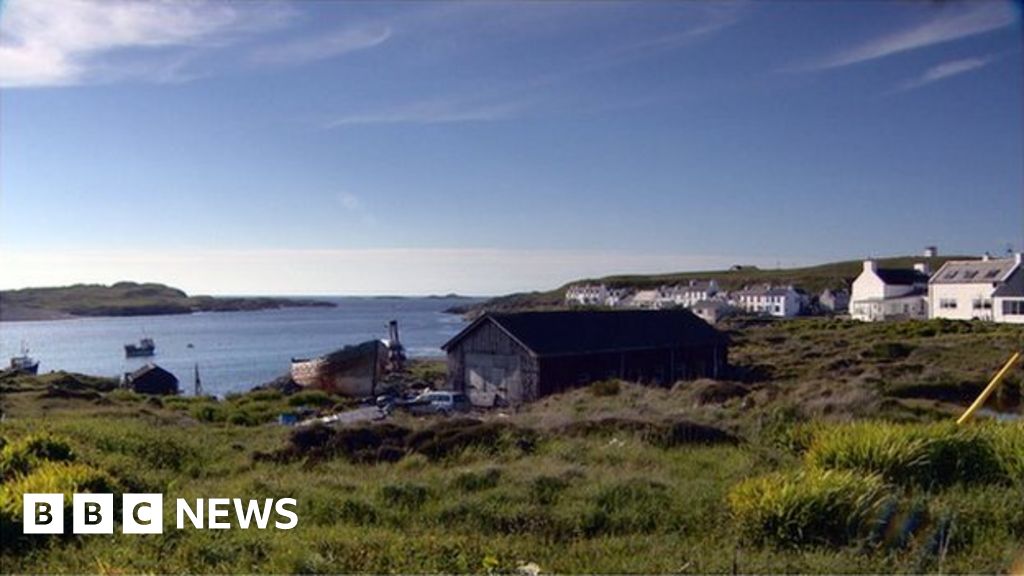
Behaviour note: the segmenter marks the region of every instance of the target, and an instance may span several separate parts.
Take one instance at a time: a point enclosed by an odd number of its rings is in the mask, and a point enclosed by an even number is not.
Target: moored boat
[[[128,344],[124,346],[126,357],[144,357],[153,356],[155,353],[155,344],[152,338],[142,338],[138,344]]]
[[[30,374],[35,375],[38,371],[39,361],[34,359],[28,355],[29,349],[23,345],[19,356],[15,356],[10,359],[9,369],[17,373]]]

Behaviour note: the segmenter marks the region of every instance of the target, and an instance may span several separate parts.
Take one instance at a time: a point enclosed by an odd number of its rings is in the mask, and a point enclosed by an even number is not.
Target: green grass
[[[909,322],[880,326],[811,318],[783,323],[734,325],[733,362],[760,369],[760,378],[726,383],[682,383],[668,390],[621,382],[612,396],[581,388],[475,424],[397,416],[388,428],[296,434],[274,422],[293,402],[332,409],[346,399],[313,394],[295,397],[266,389],[222,399],[174,397],[157,400],[110,388],[111,382],[75,376],[0,377],[0,465],[4,471],[2,508],[12,547],[0,550],[0,572],[510,572],[531,561],[547,572],[800,572],[1008,572],[1024,557],[1024,511],[1013,503],[1024,501],[1024,438],[1020,423],[973,422],[961,428],[950,424],[965,402],[906,395],[912,384],[945,389],[988,380],[1019,340],[1021,330],[973,323]],[[61,491],[94,487],[123,492],[164,492],[166,518],[172,518],[174,497],[297,498],[300,522],[295,531],[167,531],[160,536],[59,537],[24,540],[19,537],[20,491],[44,486]],[[885,343],[904,343],[908,349],[891,355]]]
[[[876,475],[865,475],[843,470],[824,470],[812,468],[795,473],[774,473],[748,480],[736,486],[729,495],[729,505],[739,529],[751,541],[789,547],[824,545],[845,545],[868,536],[873,524],[893,497],[880,477]]]
[[[1024,444],[1024,424],[999,424],[959,426],[951,422],[928,425],[913,425],[878,422],[859,422],[819,430],[808,450],[806,460],[809,465],[823,469],[850,470],[879,474],[890,481],[929,488],[961,483],[983,484],[1024,482],[1020,466]]]

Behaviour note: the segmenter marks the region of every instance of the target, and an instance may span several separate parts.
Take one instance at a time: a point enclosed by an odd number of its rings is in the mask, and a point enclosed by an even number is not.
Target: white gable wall
[[[993,311],[994,307],[993,294],[996,288],[990,283],[965,283],[961,284],[929,284],[929,297],[930,317],[963,320],[981,319],[986,320],[994,320]]]

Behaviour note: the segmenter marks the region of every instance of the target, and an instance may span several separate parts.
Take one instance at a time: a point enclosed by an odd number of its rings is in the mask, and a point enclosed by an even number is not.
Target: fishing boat
[[[124,347],[126,357],[147,357],[155,355],[155,344],[152,338],[142,338],[138,344],[126,344]]]
[[[399,339],[397,321],[390,321],[389,326],[389,339],[369,340],[356,345],[351,345],[322,356],[314,358],[291,358],[291,379],[301,387],[320,389],[345,395],[359,397],[370,397],[376,394],[378,385],[388,373],[401,371],[406,352]]]
[[[25,374],[37,374],[38,371],[39,361],[32,358],[28,355],[29,349],[22,344],[21,355],[10,358],[9,369],[15,372]]]

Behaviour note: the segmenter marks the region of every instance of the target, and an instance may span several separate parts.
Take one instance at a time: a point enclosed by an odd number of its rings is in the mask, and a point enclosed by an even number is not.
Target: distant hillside
[[[207,296],[189,296],[184,291],[161,284],[149,283],[120,282],[110,286],[94,284],[79,284],[71,286],[0,291],[0,321],[35,320],[55,319],[86,316],[127,316],[169,314],[185,314],[203,311],[231,311],[269,309],[287,307],[322,306],[331,307],[335,304],[321,301],[277,298],[223,298]]]
[[[604,283],[610,286],[641,288],[651,288],[666,284],[681,283],[696,279],[715,279],[723,290],[735,290],[751,284],[791,284],[813,294],[828,288],[847,288],[863,269],[863,261],[851,260],[800,268],[780,269],[762,269],[750,266],[744,266],[734,270],[683,272],[652,275],[620,275],[576,280],[553,290],[542,292],[519,293],[498,297],[478,304],[450,309],[453,313],[475,314],[485,311],[503,311],[556,308],[563,306],[565,290],[571,285],[585,283]],[[915,263],[926,262],[933,272],[948,260],[969,259],[973,257],[952,255],[932,258],[906,256],[876,259],[882,268],[911,268]]]

